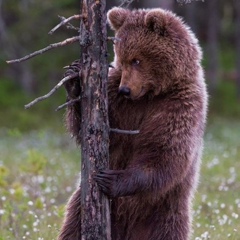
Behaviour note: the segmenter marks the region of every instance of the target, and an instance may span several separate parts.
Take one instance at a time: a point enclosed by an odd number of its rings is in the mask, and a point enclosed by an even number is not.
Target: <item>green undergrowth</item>
[[[236,240],[240,239],[240,190],[240,177],[239,173],[240,165],[240,123],[238,119],[233,120],[218,118],[210,119],[205,139],[205,144],[199,189],[195,199],[194,228],[194,232],[195,240],[216,239],[220,240],[229,239]]]
[[[68,197],[76,187],[80,166],[80,153],[73,142],[66,135],[57,133],[50,130],[41,130],[24,133],[16,129],[2,129],[0,132],[0,150],[1,154],[0,161],[0,240],[11,239],[30,239],[37,240],[44,239],[48,240],[55,239],[64,213],[64,206]]]
[[[240,118],[240,99],[238,99],[237,94],[236,83],[232,81],[224,80],[226,81],[221,81],[218,86],[214,95],[215,96],[210,96],[210,115],[214,117],[213,118],[214,120],[216,114],[217,115],[223,116],[227,118]]]
[[[27,132],[31,130],[51,128],[59,131],[63,131],[64,109],[57,112],[55,110],[58,106],[64,103],[66,98],[64,90],[60,89],[57,93],[54,94],[49,98],[43,101],[39,102],[28,109],[24,109],[24,106],[36,98],[47,93],[51,90],[49,89],[42,90],[38,93],[34,94],[31,96],[18,89],[9,79],[0,79],[0,105],[1,111],[0,124],[0,128],[17,129],[23,132]]]
[[[64,133],[51,129],[24,131],[14,128],[1,128],[0,134],[0,240],[13,239],[51,240],[56,238],[63,216],[65,203],[76,187],[80,166],[80,153],[74,142]],[[204,153],[199,187],[194,202],[193,240],[203,240],[207,239],[220,240],[230,239],[235,240],[240,239],[239,223],[240,219],[240,177],[239,173],[240,165],[240,120],[236,120],[215,117],[209,120],[209,124],[206,132]]]

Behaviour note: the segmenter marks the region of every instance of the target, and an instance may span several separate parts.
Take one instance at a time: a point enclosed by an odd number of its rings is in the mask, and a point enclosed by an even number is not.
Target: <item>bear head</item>
[[[142,97],[146,95],[154,96],[165,93],[174,89],[181,84],[187,84],[193,81],[197,81],[201,58],[201,52],[197,40],[187,25],[185,25],[181,19],[171,12],[162,9],[140,10],[135,10],[131,11],[126,9],[115,7],[108,12],[108,21],[111,27],[115,32],[116,39],[114,47],[115,56],[114,61],[115,68],[120,69],[122,74],[119,89],[120,92],[134,100]]]

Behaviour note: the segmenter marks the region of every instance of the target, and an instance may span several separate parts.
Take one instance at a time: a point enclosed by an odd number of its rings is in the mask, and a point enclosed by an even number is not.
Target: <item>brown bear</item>
[[[139,130],[139,133],[134,135],[111,132],[110,137],[110,168],[98,173],[95,178],[101,190],[112,199],[111,208],[112,240],[189,240],[191,230],[192,200],[198,179],[207,109],[207,95],[201,63],[202,54],[197,40],[189,28],[181,19],[171,12],[160,9],[144,10],[129,10],[121,8],[113,8],[108,13],[108,20],[118,39],[114,46],[115,56],[113,67],[109,72],[108,88],[109,114],[110,127],[125,130]],[[69,202],[65,219],[58,239],[65,240],[75,240],[80,239],[80,221],[81,217],[80,202],[80,188],[73,195]],[[67,108],[67,120],[68,128],[80,143],[79,129],[81,110],[78,103]],[[80,94],[79,79],[73,79],[66,84],[69,99],[77,98]],[[73,72],[78,68],[78,62],[72,65]]]

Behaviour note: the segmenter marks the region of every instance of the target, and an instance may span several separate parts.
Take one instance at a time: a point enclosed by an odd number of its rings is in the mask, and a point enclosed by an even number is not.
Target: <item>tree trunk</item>
[[[236,81],[237,85],[237,96],[239,101],[240,99],[240,2],[236,0],[234,2],[234,7],[236,12],[236,16],[235,31],[236,31],[235,34],[236,53],[237,58],[236,59],[236,63],[237,77]]]
[[[191,3],[186,5],[185,8],[185,15],[186,21],[189,25],[194,33],[197,34],[196,19],[197,11],[196,2],[191,2]]]
[[[173,12],[174,6],[174,0],[164,0],[159,3],[159,7],[164,8],[162,9],[172,10]]]
[[[214,93],[218,84],[219,80],[219,57],[218,53],[219,49],[219,37],[218,39],[219,33],[219,7],[218,0],[209,0],[208,3],[208,44],[207,48],[208,60],[207,73],[207,77],[209,82],[210,92]]]
[[[3,17],[3,0],[0,0],[0,43],[3,54],[4,53],[5,57],[9,59],[12,58],[17,58],[24,54],[21,44],[12,38],[11,37],[7,28],[5,20]],[[4,71],[5,69],[5,75],[10,76],[11,76],[12,79],[16,81],[16,82],[25,92],[29,94],[33,94],[35,89],[34,88],[34,83],[33,79],[34,79],[30,66],[28,62],[26,62],[20,65],[14,65],[11,69],[9,68],[5,68],[1,69]]]
[[[87,240],[98,240],[103,239],[110,240],[111,236],[110,221],[110,215],[109,200],[104,194],[100,192],[98,187],[93,178],[94,174],[100,169],[104,169],[108,168],[109,132],[107,94],[107,76],[108,72],[107,49],[106,10],[105,12],[106,0],[82,0],[81,13],[83,16],[80,26],[81,63],[82,68],[81,75],[81,87],[82,91],[81,96],[81,111],[82,115],[81,128],[81,153],[82,157],[81,182],[81,229],[82,239]]]
[[[149,0],[145,1],[141,1],[139,2],[137,1],[133,2],[134,6],[143,8],[155,8],[160,7],[164,9],[173,10],[174,4],[174,0],[163,0],[159,1],[153,0]]]

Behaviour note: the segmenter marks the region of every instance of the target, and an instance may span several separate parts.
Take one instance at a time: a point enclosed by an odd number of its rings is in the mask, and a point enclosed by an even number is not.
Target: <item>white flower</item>
[[[0,215],[2,215],[6,212],[5,211],[4,209],[0,209]]]

